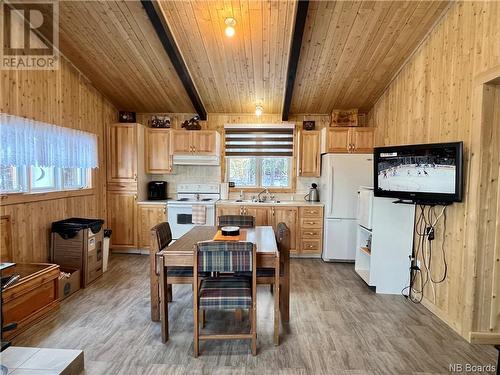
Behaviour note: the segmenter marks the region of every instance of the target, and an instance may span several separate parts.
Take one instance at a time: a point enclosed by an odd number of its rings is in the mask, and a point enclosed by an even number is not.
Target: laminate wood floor
[[[110,271],[89,287],[76,293],[63,302],[59,311],[16,338],[14,345],[84,350],[86,374],[349,374],[353,375],[376,374],[449,374],[448,367],[450,363],[495,364],[497,352],[491,346],[471,346],[423,307],[412,304],[400,296],[387,296],[374,294],[356,275],[351,264],[325,264],[321,260],[295,259],[291,260],[291,321],[283,332],[281,346],[273,346],[273,302],[267,286],[258,287],[258,356],[252,357],[249,343],[245,341],[201,342],[201,356],[197,359],[192,358],[192,296],[190,286],[174,286],[174,301],[170,306],[170,341],[166,344],[161,344],[159,323],[150,321],[148,270],[148,257],[137,255],[111,255]],[[234,314],[213,312],[207,314],[207,330],[227,329],[234,330],[246,324],[234,321]]]

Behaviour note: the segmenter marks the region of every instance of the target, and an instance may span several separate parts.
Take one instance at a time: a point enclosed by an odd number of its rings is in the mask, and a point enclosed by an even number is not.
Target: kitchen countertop
[[[237,206],[243,205],[248,206],[252,205],[259,206],[293,206],[298,207],[298,206],[302,207],[303,206],[308,207],[315,206],[322,207],[325,205],[320,202],[311,202],[296,200],[281,200],[279,203],[275,202],[263,202],[261,203],[257,202],[253,202],[249,200],[245,200],[241,202],[236,202],[238,201],[234,200],[221,200],[217,201],[216,205],[239,205]]]

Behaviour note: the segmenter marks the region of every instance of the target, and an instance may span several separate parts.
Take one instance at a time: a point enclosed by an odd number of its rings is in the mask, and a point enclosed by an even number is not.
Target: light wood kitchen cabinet
[[[290,240],[290,250],[293,254],[297,252],[297,236],[299,224],[298,221],[298,213],[299,211],[297,207],[278,207],[272,206],[270,212],[271,216],[270,223],[276,231],[278,224],[282,222],[286,224],[290,230],[291,237]]]
[[[373,140],[374,128],[370,127],[334,127],[323,130],[328,132],[327,137],[327,152],[332,153],[369,153],[373,151]]]
[[[267,206],[243,205],[217,205],[216,216],[218,217],[224,215],[249,215],[255,217],[255,226],[265,226],[270,225],[270,217],[271,207]]]
[[[192,131],[173,130],[171,134],[172,137],[171,142],[172,154],[188,154],[192,152],[191,141],[191,135]]]
[[[367,128],[357,128],[351,132],[351,138],[353,146],[352,153],[369,153],[373,152],[374,134],[374,128],[365,127]]]
[[[193,131],[192,134],[192,139],[191,143],[193,147],[193,152],[197,154],[216,154],[216,131]]]
[[[145,137],[145,172],[151,174],[165,174],[172,173],[172,154],[170,150],[171,131],[168,129],[160,129],[146,128]]]
[[[107,181],[113,183],[129,183],[137,181],[137,153],[138,149],[137,134],[137,128],[138,124],[129,124],[117,123],[112,124],[108,127],[107,148]]]
[[[217,145],[217,131],[202,130],[198,131],[174,130],[172,133],[172,139],[171,143],[172,147],[172,152],[174,155],[179,154],[188,154],[211,155],[216,155],[218,152],[216,145]]]
[[[299,176],[308,177],[319,177],[321,172],[320,168],[321,160],[321,151],[320,147],[321,137],[320,131],[301,131],[299,134]]]
[[[258,226],[264,226],[271,225],[269,218],[269,213],[271,208],[268,206],[264,207],[258,206],[244,206],[243,209],[243,215],[249,215],[254,217],[255,219],[255,225]]]
[[[236,205],[217,205],[216,213],[216,217],[217,217],[216,223],[218,223],[218,218],[219,216],[228,215],[241,215],[242,213],[241,207]]]
[[[294,255],[317,256],[321,254],[323,238],[323,207],[319,205],[312,206],[268,205],[262,206],[258,204],[239,205],[227,204],[217,204],[217,217],[223,215],[251,215],[255,217],[255,225],[260,226],[270,225],[276,231],[278,223],[283,222],[289,227],[291,232],[290,247],[290,251]]]
[[[167,208],[165,203],[161,204],[138,204],[138,208],[137,212],[138,216],[138,246],[142,249],[146,249],[150,247],[150,238],[151,240],[150,232],[151,228],[158,224],[162,222],[167,221]]]
[[[299,228],[300,226],[299,235],[299,252],[304,255],[320,255],[322,251],[323,233],[323,207],[320,206],[299,207]]]
[[[132,248],[136,247],[137,239],[137,193],[128,191],[107,191],[107,200],[108,220],[107,225],[112,229],[111,244],[112,248]]]

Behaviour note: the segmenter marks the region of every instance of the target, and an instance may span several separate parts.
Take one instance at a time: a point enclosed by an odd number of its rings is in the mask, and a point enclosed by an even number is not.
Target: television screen
[[[462,142],[450,143],[385,147],[375,149],[375,195],[428,202],[441,202],[462,201]]]

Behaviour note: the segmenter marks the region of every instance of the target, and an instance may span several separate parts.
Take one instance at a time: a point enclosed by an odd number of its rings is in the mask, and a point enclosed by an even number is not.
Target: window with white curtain
[[[33,193],[91,188],[91,170],[98,167],[97,138],[95,134],[45,123],[0,113],[0,193]]]

